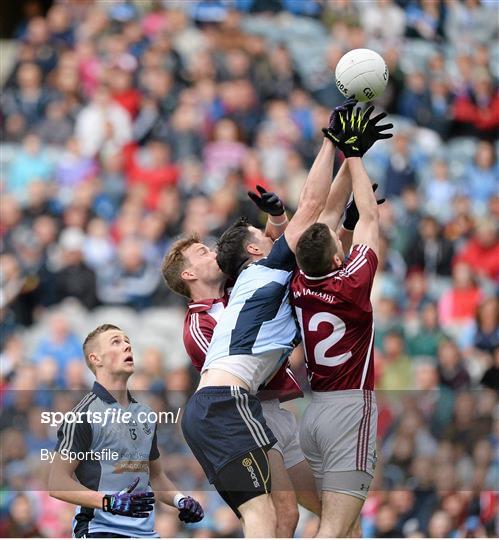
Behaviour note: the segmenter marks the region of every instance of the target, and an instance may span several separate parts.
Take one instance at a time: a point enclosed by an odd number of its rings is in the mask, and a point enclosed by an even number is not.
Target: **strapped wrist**
[[[112,495],[107,494],[103,496],[102,501],[102,510],[105,512],[112,512]]]
[[[268,222],[272,225],[277,226],[281,226],[285,224],[287,221],[287,217],[285,214],[285,212],[284,212],[278,216],[276,217],[284,216],[285,219],[280,223],[277,223],[275,222],[271,219],[271,213],[270,215],[269,213]],[[277,216],[272,216],[273,217],[275,217]]]
[[[173,499],[173,504],[178,510],[179,508],[179,502],[186,497],[185,495],[179,492],[179,493],[176,494]]]

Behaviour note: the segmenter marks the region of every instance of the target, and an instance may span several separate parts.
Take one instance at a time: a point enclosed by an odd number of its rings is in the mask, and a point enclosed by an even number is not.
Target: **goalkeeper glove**
[[[268,192],[261,186],[257,184],[256,188],[260,195],[249,190],[248,195],[257,206],[264,212],[269,214],[273,216],[278,216],[283,215],[285,210],[284,205],[278,195],[273,192]]]
[[[359,212],[356,205],[354,197],[352,200],[346,207],[345,212],[345,218],[343,222],[343,226],[346,230],[353,231],[359,219]],[[377,204],[379,205],[385,202],[385,198],[377,200]],[[375,192],[379,184],[375,183],[372,186],[373,192]]]
[[[118,492],[104,496],[102,502],[102,508],[104,512],[109,512],[115,515],[119,515],[136,518],[146,518],[153,509],[153,505],[155,501],[153,492],[141,492],[133,494],[132,493],[140,481],[138,476],[128,487]]]

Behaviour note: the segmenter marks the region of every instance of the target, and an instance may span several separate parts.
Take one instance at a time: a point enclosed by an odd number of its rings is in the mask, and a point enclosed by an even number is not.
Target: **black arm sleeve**
[[[150,452],[149,457],[149,461],[152,461],[158,459],[160,455],[157,443],[157,424],[156,424]]]
[[[70,452],[85,452],[90,450],[92,442],[92,427],[84,415],[79,423],[78,421],[72,422],[63,421],[57,433],[58,439],[55,450],[60,453],[64,450]]]

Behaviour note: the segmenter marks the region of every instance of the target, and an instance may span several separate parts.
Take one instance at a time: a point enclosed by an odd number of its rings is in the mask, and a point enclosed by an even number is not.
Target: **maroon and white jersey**
[[[322,277],[309,277],[297,268],[291,282],[291,302],[295,309],[302,335],[307,371],[312,390],[318,392],[354,389],[374,390],[373,346],[374,332],[372,306],[370,300],[372,285],[377,266],[377,255],[366,245],[356,244],[340,268]]]
[[[200,372],[204,363],[207,351],[212,338],[214,329],[218,322],[220,316],[227,304],[229,296],[227,292],[222,298],[190,302],[185,317],[183,335],[184,345],[194,367]],[[256,396],[262,401],[278,399],[282,402],[303,397],[303,393],[290,368],[287,361]]]

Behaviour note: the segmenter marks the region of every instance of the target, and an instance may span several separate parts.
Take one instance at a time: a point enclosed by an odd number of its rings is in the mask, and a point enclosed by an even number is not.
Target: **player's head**
[[[167,285],[170,289],[178,294],[189,298],[193,298],[193,288],[200,290],[206,286],[212,286],[221,285],[226,279],[219,267],[216,260],[216,253],[205,245],[201,243],[197,235],[193,234],[174,243],[169,251],[164,257],[162,265],[162,275]]]
[[[262,231],[250,225],[246,218],[242,217],[224,232],[218,242],[217,262],[224,273],[235,279],[241,271],[248,263],[259,260],[269,254],[272,248],[273,242],[271,238],[266,236]]]
[[[300,268],[307,276],[318,277],[326,275],[340,266],[345,258],[341,241],[335,231],[322,223],[315,223],[303,232],[298,241],[296,249],[296,255],[297,263]]]
[[[83,344],[83,350],[86,362],[88,366],[97,377],[102,374],[120,375],[129,376],[134,373],[134,366],[133,355],[129,338],[124,333],[119,327],[111,324],[105,324],[96,328],[88,334]]]

